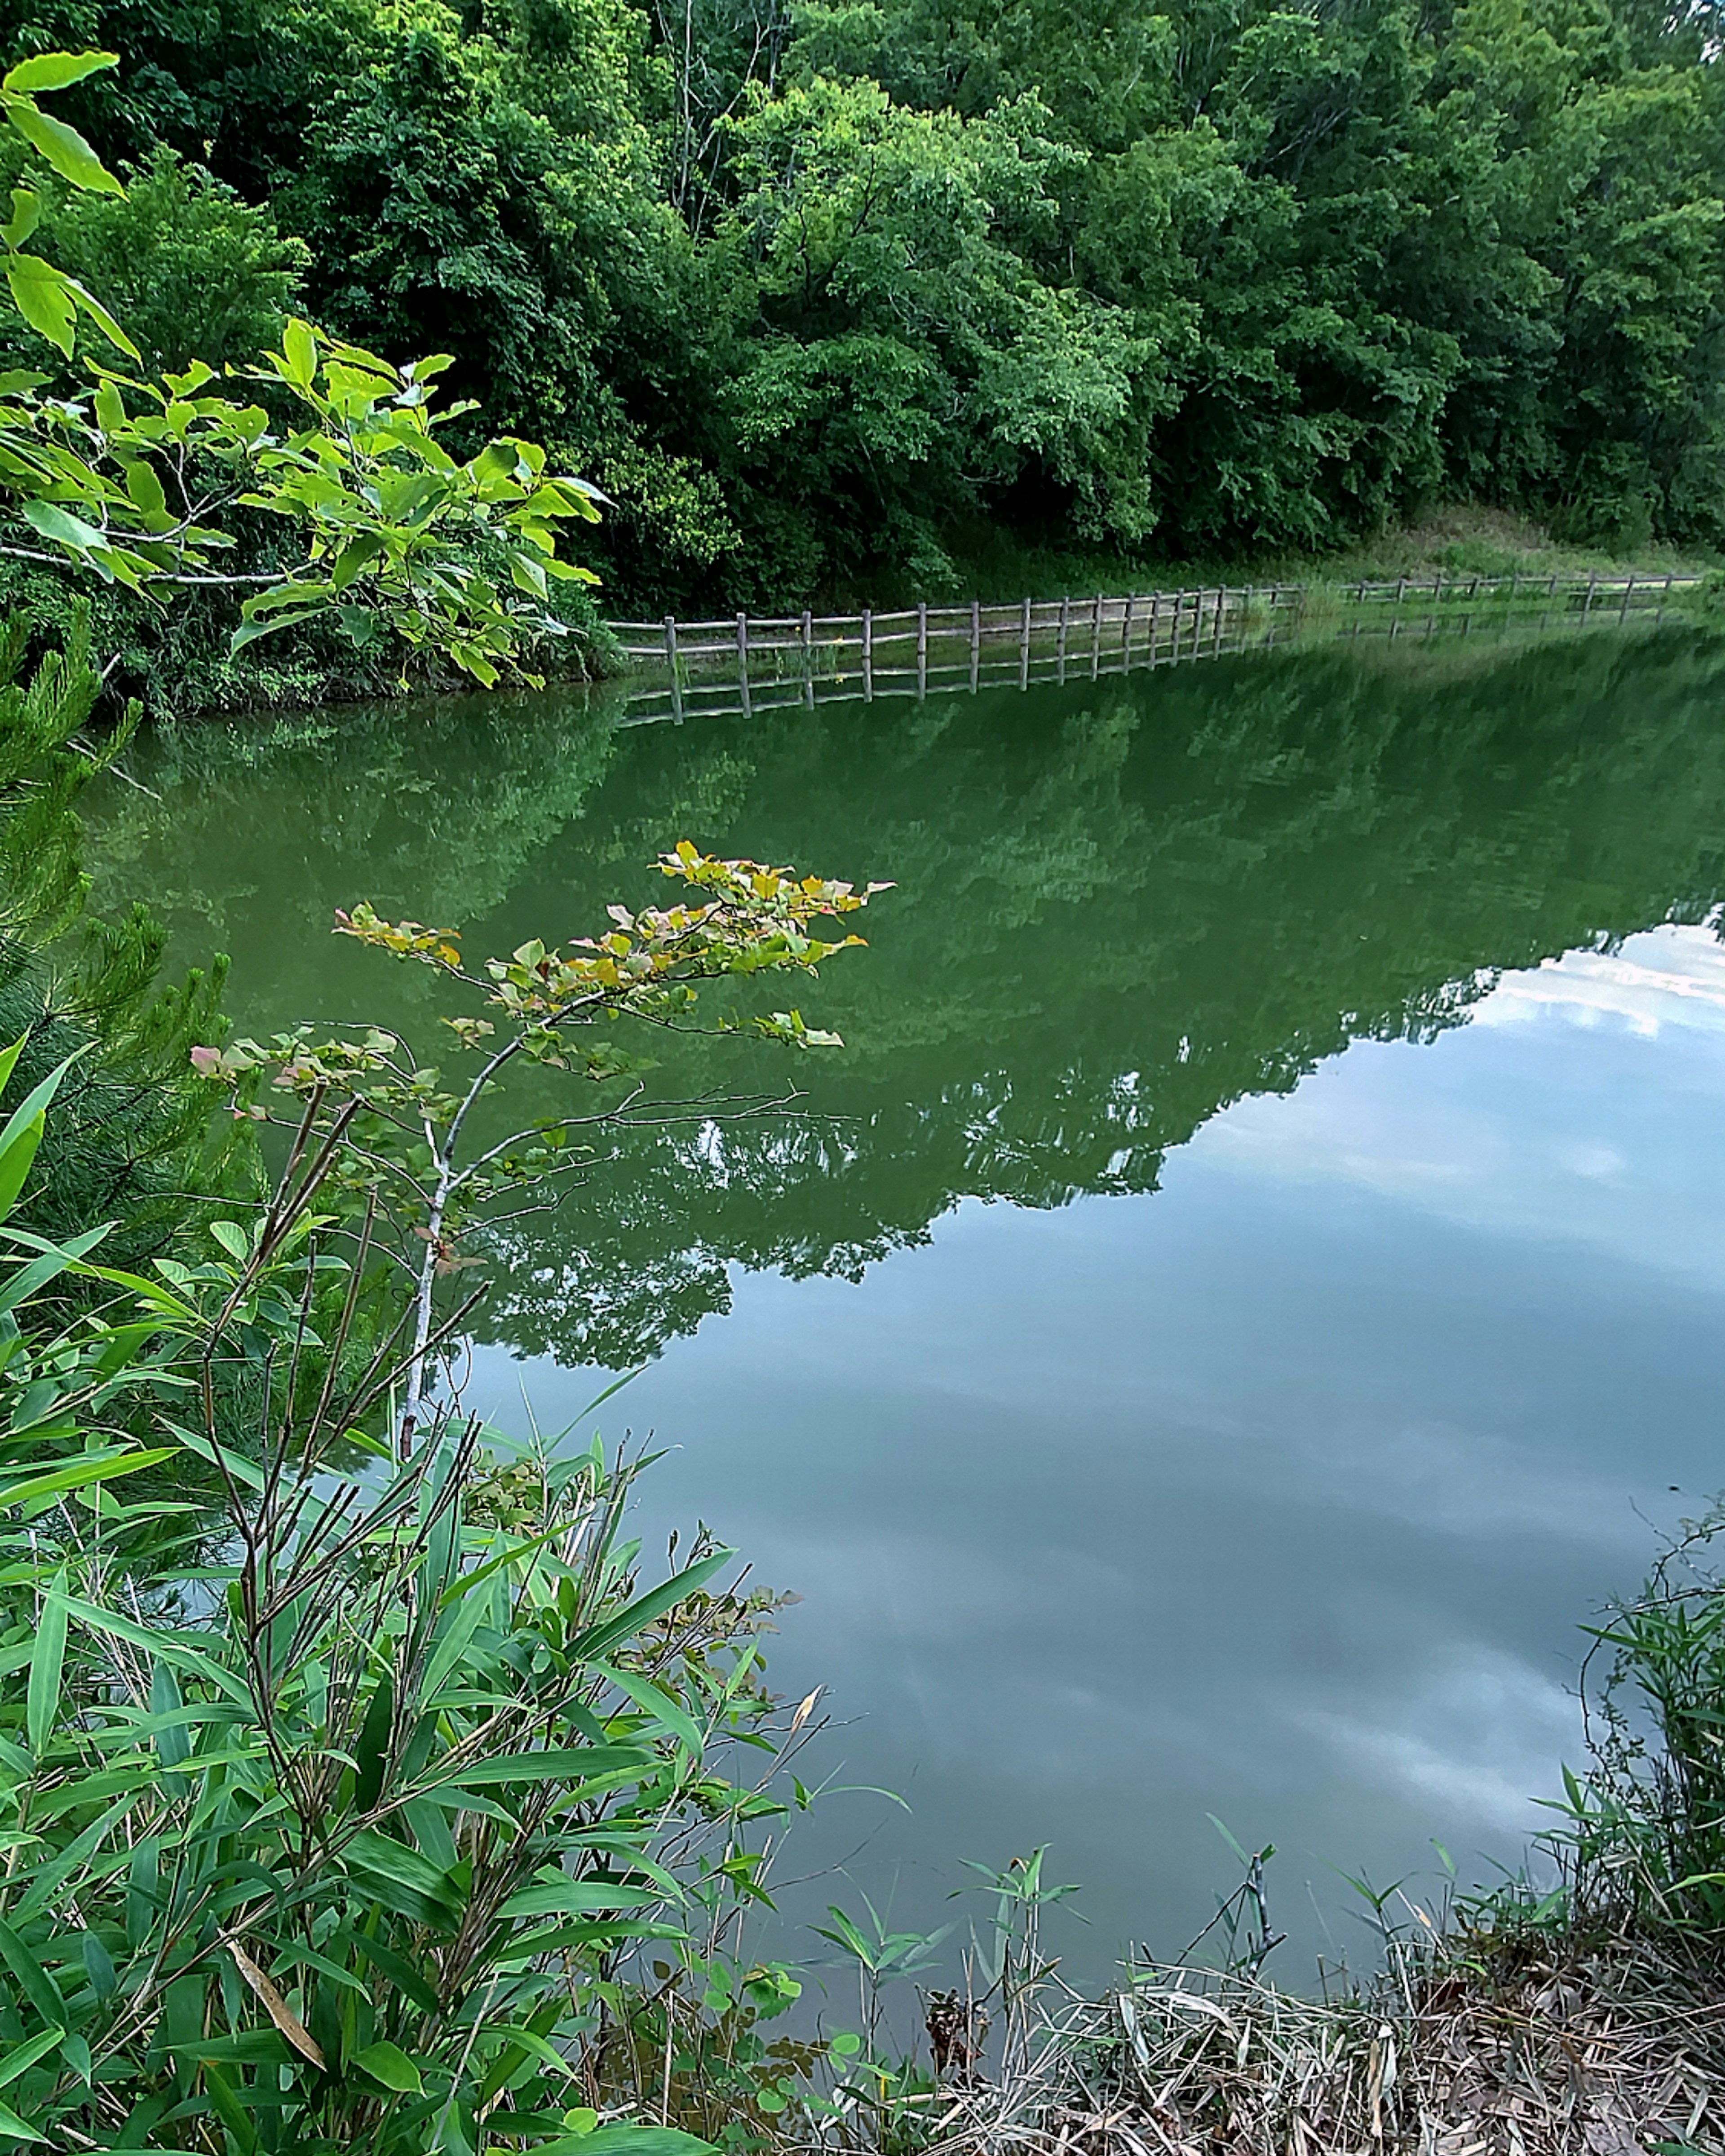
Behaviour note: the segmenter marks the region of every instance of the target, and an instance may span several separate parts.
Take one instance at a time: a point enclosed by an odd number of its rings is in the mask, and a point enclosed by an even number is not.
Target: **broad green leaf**
[[[665,2127],[605,2124],[589,2133],[536,2145],[535,2156],[716,2156],[713,2145],[679,2130]]]
[[[40,1114],[21,1130],[8,1145],[0,1141],[0,1219],[3,1219],[17,1203],[45,1132],[46,1117]]]
[[[118,66],[118,54],[110,52],[90,50],[78,54],[58,52],[39,54],[18,62],[0,79],[0,90],[28,96],[69,87],[93,74]]]
[[[599,1656],[619,1640],[633,1635],[678,1603],[735,1559],[735,1551],[722,1548],[637,1599],[613,1616],[592,1626],[569,1643],[571,1657],[591,1659]]]
[[[315,378],[316,366],[316,349],[315,338],[308,325],[297,318],[288,321],[284,331],[282,355],[288,378],[303,390],[310,390]]]
[[[0,1920],[0,1959],[3,1959],[19,1986],[47,2025],[60,2028],[69,2025],[69,2017],[54,1980],[42,1966],[40,1957],[26,1946],[9,1924]]]
[[[98,1999],[105,1999],[112,1995],[117,1986],[117,1976],[113,1962],[105,1945],[95,1932],[86,1929],[83,1934],[81,1951],[92,1987]],[[0,2064],[0,2081],[3,2081],[4,2066]]]
[[[225,1447],[218,1446],[202,1435],[163,1418],[165,1424],[186,1449],[211,1464],[223,1466],[236,1482],[259,1491],[264,1486],[264,1475],[255,1463]]]
[[[520,2024],[504,2024],[495,2031],[524,2052],[531,2055],[568,2079],[578,2078],[578,2069],[541,2035]]]
[[[130,1475],[176,1456],[172,1448],[80,1455],[60,1468],[18,1484],[0,1484],[0,1510],[52,1494],[87,1487]]]
[[[388,2041],[373,2043],[356,2054],[352,2062],[389,2089],[399,2093],[423,2094],[423,2082],[418,2066],[399,2046]]]
[[[426,2015],[434,2015],[438,2010],[438,1994],[420,1973],[398,1954],[362,1930],[350,1934],[353,1946],[384,1977]]]
[[[95,1630],[105,1632],[137,1646],[180,1669],[205,1678],[244,1710],[252,1711],[252,1700],[244,1683],[208,1655],[159,1627],[149,1627],[75,1597],[66,1597],[66,1605],[71,1614]]]
[[[22,2118],[15,2111],[3,2102],[0,2102],[0,2135],[13,2140],[45,2143],[49,2137]]]
[[[660,1899],[657,1892],[614,1882],[567,1880],[557,1882],[542,1882],[524,1889],[510,1897],[500,1907],[498,1916],[505,1920],[549,1916],[575,1916],[633,1910]]]
[[[146,1784],[120,1797],[99,1819],[80,1834],[56,1860],[39,1866],[29,1876],[30,1883],[13,1912],[15,1922],[23,1925],[52,1903],[65,1883],[89,1865],[108,1836],[118,1826],[145,1794]],[[104,1868],[115,1869],[130,1863],[130,1852],[122,1847]]]
[[[46,1111],[80,1051],[64,1060],[47,1075],[12,1112],[0,1133],[0,1219],[3,1219],[15,1203],[44,1132]],[[9,1080],[23,1042],[20,1040],[0,1055],[0,1088]],[[25,505],[27,510],[49,505]]]
[[[122,184],[104,167],[85,137],[74,127],[39,110],[26,96],[12,92],[7,99],[6,115],[12,125],[60,176],[81,190],[123,195]]]
[[[395,1912],[435,1928],[447,1924],[456,1913],[459,1901],[450,1876],[415,1851],[368,1829],[353,1836],[345,1855],[349,1870],[374,1897]]]
[[[92,560],[108,553],[110,543],[104,531],[52,502],[28,500],[21,505],[21,511],[39,535]]]

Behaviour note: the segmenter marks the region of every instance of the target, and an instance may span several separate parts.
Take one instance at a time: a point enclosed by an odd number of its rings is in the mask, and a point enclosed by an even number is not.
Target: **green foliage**
[[[307,1328],[347,1262],[318,1246],[315,1184],[295,1172],[266,1213],[213,1225],[213,1260],[141,1276],[102,1265],[100,1229],[60,1247],[0,1226],[16,1253],[0,1279],[0,1520],[8,1560],[0,1595],[0,1763],[10,1869],[0,1946],[7,2132],[15,2138],[223,2151],[475,2151],[501,2137],[567,2156],[692,2156],[703,2144],[684,2133],[630,2125],[594,2132],[578,2058],[616,2015],[618,1964],[646,1939],[680,1944],[720,1928],[750,1873],[749,1825],[778,1808],[722,1774],[725,1749],[768,1717],[733,1604],[699,1593],[731,1555],[715,1548],[646,1589],[619,1528],[629,1477],[598,1449],[509,1462],[445,1413],[412,1466],[379,1479],[365,1466],[381,1373],[367,1367],[355,1391],[307,1373]],[[228,1451],[208,1408],[211,1373],[234,1360],[272,1372],[249,1457]],[[50,1078],[0,1127],[0,1215],[28,1163],[56,1083]],[[108,1287],[110,1308],[59,1331],[36,1316],[42,1290],[69,1270]],[[213,1464],[226,1499],[215,1522],[138,1490],[168,1460],[186,1485]]]
[[[463,460],[441,447],[433,429],[463,410],[433,414],[429,383],[449,362],[444,355],[399,368],[290,316],[280,343],[248,372],[291,415],[280,431],[264,403],[234,402],[203,359],[152,377],[129,333],[69,270],[31,251],[46,206],[39,187],[13,187],[11,219],[0,228],[6,281],[21,322],[69,360],[81,357],[87,381],[71,394],[52,395],[49,377],[25,368],[0,376],[0,553],[22,561],[68,564],[90,579],[153,597],[183,586],[246,591],[232,649],[280,629],[332,618],[358,648],[394,638],[412,650],[424,646],[489,686],[520,665],[528,643],[563,633],[550,583],[593,582],[592,572],[557,560],[558,527],[571,516],[596,521],[595,489],[548,474],[537,444],[501,435]],[[0,118],[61,181],[82,192],[126,196],[76,129],[40,110],[36,94],[65,88],[116,64],[111,53],[48,54],[20,62],[0,80]],[[292,526],[285,558],[246,571],[223,565],[233,540],[218,521],[237,507]],[[104,342],[101,361],[80,352],[85,332]],[[115,352],[137,371],[116,372]]]
[[[33,244],[90,289],[99,289],[138,347],[144,366],[154,374],[182,371],[198,357],[217,367],[248,364],[280,341],[306,256],[303,244],[280,237],[271,218],[165,147],[158,147],[121,194],[70,188],[42,179],[43,214]],[[43,364],[42,345],[20,331],[5,339],[7,365]],[[24,160],[20,155],[4,175],[12,182],[24,177]]]
[[[788,1969],[737,1958],[737,1920],[766,1901],[759,1830],[784,1807],[765,1790],[757,1755],[795,1742],[813,1700],[778,1729],[756,1640],[773,1599],[715,1585],[732,1556],[702,1532],[680,1570],[647,1589],[622,1526],[635,1465],[587,1449],[501,1446],[429,1378],[454,1313],[432,1331],[432,1284],[453,1272],[460,1209],[557,1169],[559,1135],[528,1132],[462,1156],[462,1126],[515,1056],[603,1081],[624,1067],[603,1044],[581,1050],[580,1029],[620,1018],[685,1027],[701,983],[814,968],[845,943],[811,932],[865,905],[869,892],[684,848],[663,863],[696,896],[669,909],[613,909],[608,931],[555,952],[537,942],[470,971],[448,936],[355,908],[343,932],[478,990],[495,1017],[449,1021],[479,1070],[447,1098],[434,1070],[402,1064],[398,1040],[192,1051],[198,1073],[239,1085],[241,1116],[264,1065],[304,1105],[275,1190],[141,1272],[113,1264],[105,1227],[48,1240],[15,1218],[77,1053],[26,1091],[20,1039],[0,1055],[0,1810],[9,1867],[0,1924],[0,2132],[22,2140],[307,2156],[362,2145],[384,2156],[530,2147],[555,2156],[700,2156],[708,2141],[639,2118],[644,2094],[733,2148],[760,2146],[773,2118],[804,2098],[828,2047],[757,2033],[798,1994]],[[75,652],[19,699],[17,732],[48,751],[85,691]],[[385,1231],[416,1233],[424,1249],[381,1332],[359,1321]],[[801,1047],[832,1039],[779,1012],[755,1027]],[[670,1957],[649,1984],[636,1964],[647,1950]],[[752,1748],[747,1779],[725,1771],[737,1746]]]
[[[276,1037],[267,1049],[247,1040],[228,1049],[193,1048],[190,1060],[213,1081],[234,1089],[236,1117],[268,1120],[261,1081],[303,1103],[294,1158],[330,1152],[329,1185],[366,1194],[367,1240],[380,1198],[385,1220],[409,1240],[396,1257],[413,1283],[413,1346],[395,1438],[402,1459],[411,1456],[432,1371],[436,1283],[480,1260],[460,1253],[457,1240],[500,1194],[531,1188],[542,1202],[555,1178],[589,1159],[593,1131],[629,1119],[641,1100],[644,1064],[607,1036],[618,1020],[629,1019],[668,1034],[692,1031],[701,983],[786,973],[812,977],[824,958],[863,940],[852,933],[829,941],[811,932],[821,921],[859,911],[878,891],[704,855],[685,840],[660,862],[663,873],[692,886],[699,902],[634,911],[614,903],[608,932],[552,950],[536,938],[476,971],[462,960],[457,932],[383,921],[367,904],[336,914],[336,932],[480,992],[488,1015],[455,1014],[443,1019],[470,1067],[457,1076],[420,1059],[400,1035],[373,1028],[357,1039],[319,1040],[310,1027]],[[598,1082],[629,1081],[622,1101],[479,1137],[479,1115],[516,1061]],[[797,1009],[752,1016],[750,1030],[798,1050],[840,1045],[835,1034],[810,1029]],[[707,1123],[717,1106],[711,1096],[685,1106],[687,1116]],[[652,1122],[667,1120],[665,1104],[642,1111]],[[763,1104],[733,1101],[732,1111],[747,1112]]]
[[[1584,1670],[1593,1763],[1584,1774],[1565,1770],[1561,1825],[1546,1838],[1563,1864],[1568,1903],[1583,1922],[1645,1928],[1711,1961],[1725,1932],[1725,1749],[1720,1734],[1725,1712],[1725,1592],[1712,1553],[1725,1527],[1725,1513],[1717,1507],[1666,1551],[1638,1596],[1609,1610],[1603,1622],[1587,1628],[1594,1643]]]
[[[977,531],[999,526],[1026,547],[1101,540],[1129,552],[1331,547],[1445,496],[1466,495],[1537,515],[1572,540],[1614,547],[1720,542],[1725,469],[1721,355],[1725,116],[1702,15],[1659,16],[1633,0],[1478,0],[1435,11],[1392,0],[1332,10],[1181,0],[480,0],[396,9],[378,0],[231,0],[198,11],[164,0],[37,0],[18,50],[77,34],[124,46],[123,73],[59,93],[108,155],[194,158],[307,244],[306,299],[336,333],[395,359],[434,342],[485,431],[531,434],[563,468],[593,470],[619,505],[599,549],[614,610],[952,587]],[[93,259],[85,281],[113,309]]]

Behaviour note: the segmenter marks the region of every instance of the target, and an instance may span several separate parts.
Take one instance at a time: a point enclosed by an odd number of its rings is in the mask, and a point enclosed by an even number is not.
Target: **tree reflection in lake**
[[[487,1336],[570,1363],[629,1368],[728,1304],[730,1265],[855,1276],[968,1196],[1051,1208],[1080,1194],[1153,1190],[1168,1151],[1242,1095],[1283,1091],[1353,1039],[1425,1038],[1461,1020],[1495,973],[1663,921],[1702,921],[1725,894],[1725,648],[1692,630],[1551,639],[1513,646],[1337,647],[1052,690],[617,730],[614,698],[567,696],[323,715],[294,731],[207,732],[154,745],[140,772],[160,797],[111,788],[91,849],[115,892],[151,891],[185,957],[229,949],[242,1026],[373,1017],[412,1029],[429,1056],[438,983],[335,942],[330,909],[353,900],[465,930],[470,954],[588,929],[610,897],[649,891],[647,861],[676,838],[899,886],[870,918],[871,952],[829,968],[808,1014],[846,1036],[845,1052],[798,1065],[805,1115],[613,1132],[593,1171],[560,1206],[497,1230]],[[733,1041],[668,1045],[657,1093],[773,1086],[783,1070],[768,1050]]]

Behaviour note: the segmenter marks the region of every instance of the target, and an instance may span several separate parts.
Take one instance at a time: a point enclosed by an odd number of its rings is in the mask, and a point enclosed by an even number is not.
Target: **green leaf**
[[[0,1486],[0,1510],[50,1495],[90,1486],[133,1473],[176,1456],[172,1449],[153,1449],[141,1451],[114,1451],[80,1455],[63,1467],[17,1484]]]
[[[12,1113],[0,1132],[0,1219],[3,1219],[14,1204],[44,1132],[46,1111],[76,1055],[64,1059],[43,1079]],[[22,1039],[0,1055],[0,1090],[10,1077],[23,1042]]]
[[[437,1994],[420,1973],[399,1955],[362,1931],[351,1933],[353,1946],[384,1977],[426,2015],[435,2015],[439,2010]]]
[[[569,1643],[571,1658],[590,1659],[600,1655],[619,1640],[631,1636],[688,1595],[734,1559],[735,1551],[722,1548],[634,1601],[619,1612],[587,1630]]]
[[[69,2022],[64,2004],[54,1979],[41,1964],[40,1957],[28,1949],[9,1925],[0,1920],[0,1955],[25,1995],[47,2025],[62,2029]]]
[[[49,2137],[30,2125],[8,2105],[0,2102],[0,2135],[12,2139],[45,2143]]]
[[[67,1573],[63,1567],[56,1574],[45,1599],[28,1682],[26,1721],[28,1747],[39,1761],[45,1751],[59,1712],[64,1661],[68,1634],[68,1607],[64,1593]]]
[[[51,2025],[17,2046],[0,2059],[0,2087],[8,2087],[39,2060],[56,2049],[64,2042],[65,2032],[60,2027]]]
[[[17,1202],[45,1132],[45,1116],[40,1114],[23,1127],[8,1146],[0,1142],[0,1219],[3,1219]]]
[[[34,190],[16,187],[10,192],[13,208],[12,218],[0,229],[0,235],[11,248],[21,247],[36,228],[41,216],[41,198]]]
[[[393,2042],[384,2041],[372,2044],[356,2054],[352,2062],[389,2089],[398,2093],[423,2094],[423,2083],[418,2068],[409,2056]]]
[[[55,504],[41,501],[25,501],[21,506],[23,514],[39,535],[88,557],[109,552],[110,542],[104,531]]]
[[[697,2156],[713,2150],[713,2145],[690,2134],[668,2128],[612,2123],[589,2133],[540,2145],[534,2156]]]
[[[59,52],[34,55],[15,64],[0,80],[0,89],[14,94],[32,96],[39,93],[67,88],[95,73],[118,66],[118,54],[104,51],[86,51],[77,54]]]
[[[395,1692],[393,1671],[386,1670],[374,1691],[355,1745],[356,1779],[354,1796],[355,1810],[362,1814],[370,1812],[377,1802],[383,1782],[395,1712]]]
[[[647,1890],[614,1882],[567,1880],[559,1882],[544,1882],[523,1889],[508,1898],[499,1909],[498,1917],[504,1920],[555,1915],[583,1915],[637,1908],[661,1898],[655,1890]]]
[[[289,380],[303,390],[310,390],[316,377],[316,347],[313,334],[308,325],[297,318],[288,321],[284,331],[282,356]]]
[[[94,1931],[85,1929],[82,1940],[82,1954],[92,1987],[99,2001],[111,1997],[117,1987],[117,1974],[112,1959],[102,1941]],[[0,2085],[4,2085],[5,2066],[0,2062]]]
[[[415,1851],[368,1829],[356,1835],[347,1847],[347,1860],[350,1871],[385,1907],[416,1922],[435,1928],[447,1924],[455,1915],[458,1905],[450,1876]]]
[[[701,1753],[704,1740],[701,1731],[682,1704],[649,1679],[639,1674],[600,1665],[601,1672],[640,1708],[655,1718],[697,1758]]]
[[[61,177],[80,189],[121,195],[125,192],[120,182],[105,168],[85,138],[70,126],[39,110],[25,97],[19,96],[14,103],[9,95],[5,112],[12,125]]]
[[[651,1755],[637,1747],[590,1746],[557,1751],[538,1751],[475,1760],[435,1782],[434,1788],[474,1788],[533,1781],[562,1780],[575,1784],[614,1773],[641,1771],[653,1765]]]

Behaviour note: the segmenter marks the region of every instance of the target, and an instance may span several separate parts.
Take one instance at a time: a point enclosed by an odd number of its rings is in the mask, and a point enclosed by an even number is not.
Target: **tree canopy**
[[[290,305],[394,362],[441,347],[474,432],[543,441],[554,469],[591,473],[619,505],[599,543],[611,604],[747,603],[871,588],[952,589],[975,531],[1168,552],[1333,544],[1445,494],[1526,510],[1589,543],[1716,542],[1725,494],[1720,357],[1725,140],[1710,10],[1613,0],[29,0],[9,32],[12,54],[88,42],[121,51],[120,69],[74,86],[64,106],[108,161],[137,175],[121,246],[107,203],[65,208],[64,256],[157,342],[194,286],[212,346]]]

